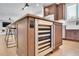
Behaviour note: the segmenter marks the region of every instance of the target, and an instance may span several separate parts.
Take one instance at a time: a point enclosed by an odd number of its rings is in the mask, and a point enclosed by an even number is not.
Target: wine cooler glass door
[[[35,20],[35,55],[45,55],[50,52],[53,51],[53,42],[54,44],[53,35],[53,22],[41,20]]]

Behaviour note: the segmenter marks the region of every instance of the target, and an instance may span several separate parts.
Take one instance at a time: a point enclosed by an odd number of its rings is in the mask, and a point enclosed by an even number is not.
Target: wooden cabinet
[[[62,24],[60,23],[55,22],[54,24],[54,28],[55,36],[54,34],[55,42],[55,48],[56,48],[61,45],[62,45]]]
[[[70,40],[74,40],[79,41],[79,30],[75,30],[71,29],[70,30],[66,30],[66,39]]]
[[[57,5],[56,4],[52,4],[52,5],[45,7],[44,8],[44,16],[48,16],[49,15],[54,14],[54,19],[57,20]]]
[[[34,22],[34,18],[30,18],[32,17],[28,18],[27,15],[25,18],[24,16],[21,20],[20,18],[20,21],[15,22],[17,30],[17,36],[18,46],[17,51],[17,55],[22,56],[31,56],[35,55],[35,33],[34,35],[35,31],[33,25],[32,23],[32,26],[33,28],[30,28],[30,21]],[[29,20],[29,21],[28,22],[28,20]]]
[[[23,21],[19,21],[17,24],[17,35],[18,33],[17,37],[18,41],[17,39],[18,43],[17,54],[21,56],[23,56],[27,55],[28,50],[27,52],[28,48],[27,47],[27,20],[24,19]]]
[[[58,5],[58,21],[60,19],[64,19],[64,15],[65,9],[65,4],[62,3]]]
[[[49,15],[54,14],[54,19],[57,20],[65,18],[64,17],[64,12],[65,8],[64,10],[65,4],[64,3],[56,4],[55,3],[48,6],[45,6],[44,9],[44,16],[45,16]]]

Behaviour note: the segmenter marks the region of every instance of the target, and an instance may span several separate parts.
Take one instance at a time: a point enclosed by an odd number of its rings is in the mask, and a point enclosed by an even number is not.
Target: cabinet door
[[[75,34],[73,35],[75,35],[75,39],[73,39],[79,41],[79,31],[77,30],[75,30]]]
[[[72,32],[71,36],[72,35],[71,39],[73,40],[77,39],[77,32],[74,30],[70,30],[72,31]]]
[[[61,45],[62,43],[62,24],[58,23],[55,23],[55,30],[54,28],[55,32],[55,47],[57,47]]]
[[[37,20],[39,19],[35,20],[35,55],[45,55],[52,51],[53,51],[53,42],[54,44],[53,37],[53,22],[46,21],[42,20]]]
[[[71,34],[70,31],[66,30],[66,39],[69,39]]]
[[[74,31],[70,30],[66,30],[66,39],[73,39],[74,37]]]
[[[64,7],[63,9],[64,5],[65,4],[59,4],[58,7],[58,20],[61,19],[63,19],[63,14],[64,10],[63,12]]]
[[[25,20],[18,22],[17,29],[17,34],[18,32],[17,36],[18,42],[18,46],[17,51],[18,55],[24,56],[27,55],[27,21]]]
[[[57,5],[56,4],[52,4],[52,5],[45,7],[44,8],[44,16],[46,16],[54,14],[54,19],[57,20],[58,19],[57,16],[58,18],[57,14],[58,16]]]
[[[66,39],[71,40],[79,40],[79,31],[77,30],[66,30]]]

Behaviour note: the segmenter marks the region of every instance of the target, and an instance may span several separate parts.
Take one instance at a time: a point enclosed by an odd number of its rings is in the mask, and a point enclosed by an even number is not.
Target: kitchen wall
[[[22,8],[24,7],[24,3],[17,3],[19,4],[15,3],[13,4],[9,3],[11,4],[4,3],[2,4],[0,4],[0,33],[3,31],[1,30],[5,28],[2,27],[2,22],[5,22],[3,21],[8,22],[9,22],[9,19],[10,17],[13,22],[16,21],[25,15],[29,13],[32,14],[43,17],[43,8],[42,4],[39,4],[39,6],[35,5],[37,4],[29,4],[30,6],[25,8],[23,11]]]

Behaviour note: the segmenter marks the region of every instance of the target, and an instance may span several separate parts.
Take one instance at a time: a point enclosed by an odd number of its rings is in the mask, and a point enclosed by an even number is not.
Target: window
[[[78,16],[79,19],[79,4],[77,4],[78,6],[77,5],[78,12],[77,10]]]
[[[77,4],[68,4],[66,5],[67,9],[67,18],[65,19],[76,19],[77,17]]]

